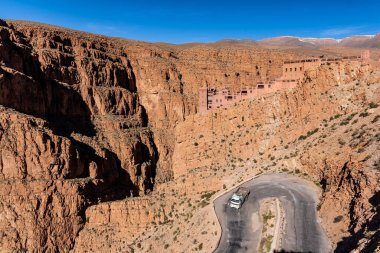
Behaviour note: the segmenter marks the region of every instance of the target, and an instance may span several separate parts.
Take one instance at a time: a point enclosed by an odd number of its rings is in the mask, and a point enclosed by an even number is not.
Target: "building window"
[[[292,68],[290,68],[290,71],[292,71]]]
[[[297,68],[295,68],[295,71],[297,71]]]
[[[286,73],[288,70],[288,68],[286,68],[285,71]]]
[[[300,67],[300,71],[302,71],[302,67]]]

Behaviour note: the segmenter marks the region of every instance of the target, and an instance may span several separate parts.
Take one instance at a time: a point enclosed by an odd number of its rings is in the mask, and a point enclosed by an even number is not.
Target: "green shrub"
[[[205,199],[207,202],[216,192],[214,191],[209,191],[211,192],[206,192],[201,195],[201,199]]]
[[[362,147],[361,147],[359,148],[358,148],[357,152],[360,153],[364,152],[366,150]]]
[[[303,140],[318,132],[319,130],[319,128],[315,128],[314,130],[310,131],[308,131],[306,136],[304,135],[302,135],[297,139],[302,140]]]
[[[380,171],[380,158],[375,162],[374,163],[373,165],[375,169]]]
[[[339,137],[338,142],[339,144],[343,146],[344,144],[345,146],[346,142],[340,138]]]
[[[370,108],[377,108],[378,106],[379,105],[373,102],[372,101],[369,105]]]
[[[303,135],[302,135],[297,139],[300,140],[304,140],[308,137]]]
[[[335,217],[333,222],[336,223],[337,223],[343,220],[343,216],[340,215]]]
[[[372,123],[373,123],[377,122],[380,118],[380,115],[377,115],[377,117],[376,115],[372,121]]]

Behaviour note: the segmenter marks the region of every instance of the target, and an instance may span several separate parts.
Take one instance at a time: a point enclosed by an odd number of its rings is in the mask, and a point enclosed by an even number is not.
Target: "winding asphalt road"
[[[279,199],[285,211],[285,225],[283,233],[281,249],[285,252],[331,252],[329,242],[323,230],[317,220],[317,214],[316,207],[318,198],[314,186],[302,179],[284,174],[274,174],[270,175],[264,175],[243,184],[240,186],[249,187],[251,193],[242,207],[238,210],[231,208],[226,204],[236,188],[218,198],[214,202],[215,210],[222,229],[222,234],[216,253],[249,252],[256,252],[257,250],[261,232],[261,225],[259,222],[259,201],[266,198],[270,198],[274,197]]]

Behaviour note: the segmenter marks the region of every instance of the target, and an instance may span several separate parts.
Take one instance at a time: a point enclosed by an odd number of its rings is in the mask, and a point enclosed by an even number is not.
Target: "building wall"
[[[316,68],[321,65],[321,61],[317,59],[308,59],[306,60],[286,62],[285,62],[283,66],[283,74],[281,78],[281,79],[288,80],[297,80],[302,79],[306,70],[312,69]]]
[[[301,74],[303,77],[304,69],[304,64],[302,63],[289,63],[283,65],[283,74],[281,78],[282,79],[286,79],[293,80],[301,78]]]
[[[361,54],[361,59],[364,60],[369,60],[370,58],[370,51],[368,50],[363,50]]]
[[[332,59],[325,59],[327,58],[319,59],[315,58],[293,61],[286,61],[283,65],[283,73],[281,78],[268,82],[257,83],[256,88],[248,87],[244,87],[238,92],[232,92],[226,88],[219,90],[213,89],[209,89],[205,87],[199,89],[199,112],[204,113],[211,109],[233,105],[233,104],[242,100],[260,96],[280,90],[290,89],[296,87],[300,81],[303,79],[305,71],[318,68],[323,63],[357,59],[360,57],[354,56],[356,57],[351,57]],[[364,50],[361,54],[361,59],[366,60],[370,58],[370,54],[369,50]]]

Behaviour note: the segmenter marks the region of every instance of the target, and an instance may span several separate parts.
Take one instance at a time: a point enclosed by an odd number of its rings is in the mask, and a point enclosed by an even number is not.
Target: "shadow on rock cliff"
[[[343,240],[338,243],[336,248],[334,252],[339,253],[349,252],[357,248],[360,240],[363,238],[367,238],[370,241],[367,243],[365,248],[360,251],[366,253],[375,252],[380,245],[380,191],[378,191],[369,199],[369,203],[373,206],[373,208],[375,215],[366,223],[362,225],[360,229],[356,232],[352,230],[350,236],[343,238]]]
[[[46,115],[41,116],[51,123],[51,128],[59,135],[67,136],[74,132],[89,136],[94,136],[96,133],[91,120],[91,112],[79,93],[70,87],[66,87],[54,81],[47,81],[46,93],[48,111]]]
[[[84,143],[71,139],[79,153],[80,158],[76,164],[72,163],[70,167],[82,169],[73,170],[71,174],[67,175],[67,179],[76,180],[83,180],[88,182],[84,185],[83,192],[90,204],[106,201],[120,200],[130,196],[138,196],[138,187],[133,183],[129,174],[121,167],[121,163],[117,155],[108,149],[103,149],[100,151],[101,155],[96,152],[96,150]]]
[[[41,64],[36,53],[31,48],[21,33],[15,31],[8,27],[5,28],[0,26],[0,36],[2,43],[0,46],[0,58],[2,62],[0,66],[0,104],[14,109],[20,112],[42,118],[51,123],[51,128],[60,134],[67,136],[72,132],[77,132],[84,135],[91,136],[95,134],[94,127],[91,122],[91,116],[90,111],[79,92],[73,87],[61,83],[48,77],[48,75],[41,70]]]

